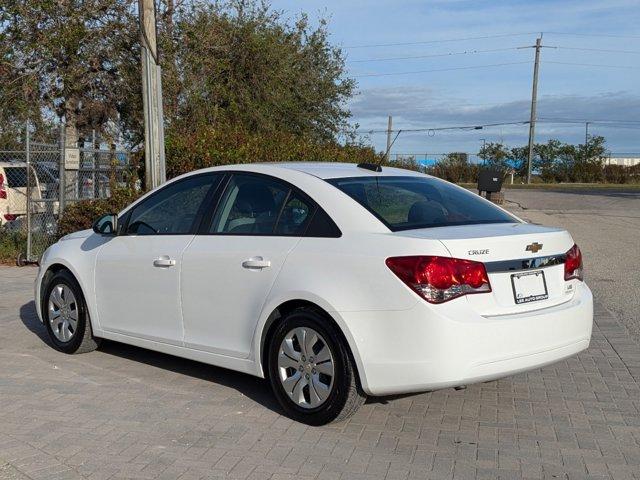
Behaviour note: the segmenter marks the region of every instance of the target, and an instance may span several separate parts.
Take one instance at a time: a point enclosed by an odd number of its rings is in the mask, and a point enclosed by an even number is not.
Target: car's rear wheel
[[[65,270],[60,270],[48,282],[44,292],[42,309],[46,327],[53,345],[59,350],[67,354],[91,352],[98,347],[100,339],[94,338],[83,295],[79,285],[71,273]]]
[[[334,421],[341,421],[353,415],[366,399],[359,386],[354,362],[341,336],[334,325],[319,313],[312,309],[302,308],[289,313],[278,325],[269,345],[268,365],[270,382],[275,395],[287,414],[298,421],[313,425],[321,425]]]

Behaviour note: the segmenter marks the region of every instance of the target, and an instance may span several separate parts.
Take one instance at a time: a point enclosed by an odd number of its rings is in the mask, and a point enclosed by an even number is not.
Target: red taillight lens
[[[12,221],[16,219],[17,217],[16,215],[12,214],[4,214],[4,217],[6,221]]]
[[[7,197],[7,192],[5,188],[4,181],[4,177],[1,173],[0,176],[0,199],[6,199]]]
[[[564,267],[564,276],[565,280],[578,279],[583,281],[583,268],[582,255],[580,249],[575,243],[572,248],[565,254],[566,256]]]
[[[401,279],[405,284],[430,303],[442,303],[462,295],[491,292],[490,284],[486,270],[482,263],[468,260],[434,256],[407,256],[387,258],[386,263],[393,273]]]

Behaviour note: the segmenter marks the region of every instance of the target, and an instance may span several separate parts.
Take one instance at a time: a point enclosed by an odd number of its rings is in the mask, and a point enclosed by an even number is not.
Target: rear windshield
[[[27,182],[26,167],[5,167],[4,169],[7,179],[8,186],[11,188],[23,188],[27,186]]]
[[[474,193],[437,179],[422,177],[399,176],[397,177],[358,177],[330,179],[328,181],[362,205],[393,231],[446,226],[497,223],[513,223],[519,221],[500,209],[481,199]]]

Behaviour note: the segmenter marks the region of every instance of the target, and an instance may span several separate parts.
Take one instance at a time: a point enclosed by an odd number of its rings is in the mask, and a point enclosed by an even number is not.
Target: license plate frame
[[[511,281],[513,294],[516,305],[524,304],[548,299],[549,298],[545,275],[543,270],[536,270],[534,271],[522,272],[511,274]],[[520,279],[526,279],[523,281]]]

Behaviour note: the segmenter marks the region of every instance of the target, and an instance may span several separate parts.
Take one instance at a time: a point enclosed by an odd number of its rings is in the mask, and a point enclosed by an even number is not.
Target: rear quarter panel
[[[372,233],[350,232],[339,238],[303,238],[289,255],[273,286],[266,302],[254,336],[254,352],[261,352],[261,342],[266,324],[273,311],[284,302],[292,300],[303,300],[316,304],[331,315],[342,331],[351,349],[360,372],[364,371],[358,350],[359,339],[353,337],[348,324],[343,318],[343,312],[377,312],[410,310],[421,299],[397,278],[386,265],[385,261],[389,256],[412,255],[448,255],[442,243],[436,240],[412,239],[398,237],[391,233]],[[260,355],[256,353],[255,358],[261,372]]]

